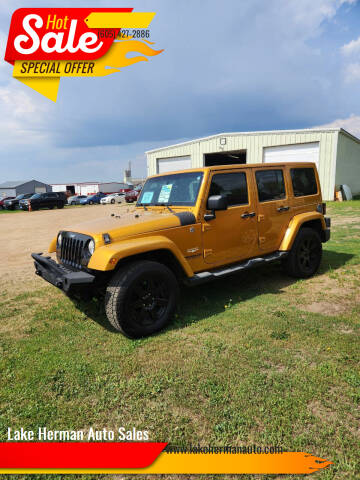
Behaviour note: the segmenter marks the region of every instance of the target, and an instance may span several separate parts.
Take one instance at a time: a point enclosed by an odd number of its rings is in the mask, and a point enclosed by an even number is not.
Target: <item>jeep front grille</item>
[[[68,232],[62,232],[62,239],[61,246],[57,248],[57,252],[58,260],[63,264],[72,267],[76,268],[80,268],[87,265],[89,261],[90,257],[87,250],[87,245],[91,238],[91,237],[84,235],[76,233]]]

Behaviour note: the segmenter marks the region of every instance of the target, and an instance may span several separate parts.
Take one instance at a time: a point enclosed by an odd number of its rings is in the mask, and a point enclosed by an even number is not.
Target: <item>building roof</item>
[[[50,185],[69,185],[67,186],[76,185],[93,185],[120,184],[124,184],[126,183],[122,181],[104,182],[95,181],[91,182],[68,182],[54,183],[50,183]]]
[[[226,132],[198,138],[159,148],[146,151],[145,153],[152,153],[164,150],[171,148],[185,145],[199,142],[209,140],[219,137],[233,136],[248,135],[246,136],[257,135],[280,134],[295,133],[310,133],[314,132],[318,133],[325,132],[340,132],[348,136],[360,144],[360,139],[351,134],[342,128],[338,127],[327,128],[325,127],[319,127],[317,128],[304,129],[282,130],[254,131],[242,132]]]
[[[1,184],[0,183],[0,188],[15,188],[24,184],[31,182],[33,180],[27,180],[25,181],[8,181]]]

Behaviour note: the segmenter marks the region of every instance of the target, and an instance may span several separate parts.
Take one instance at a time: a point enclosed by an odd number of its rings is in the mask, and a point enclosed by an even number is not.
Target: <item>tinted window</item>
[[[49,193],[46,195],[50,198],[57,198],[58,196],[58,194],[54,193]],[[60,197],[60,194],[59,195]]]
[[[234,205],[248,204],[248,195],[246,178],[246,174],[242,172],[237,173],[217,174],[213,176],[209,194],[209,196],[214,195],[222,195],[227,197],[228,203],[229,206]]]
[[[282,170],[265,170],[261,171],[256,171],[256,180],[257,184],[259,201],[261,202],[275,200],[279,200],[285,198],[285,187],[283,174]]]
[[[313,168],[295,168],[291,170],[291,176],[293,188],[294,196],[296,197],[301,196],[312,195],[317,193],[317,185],[315,175]]]

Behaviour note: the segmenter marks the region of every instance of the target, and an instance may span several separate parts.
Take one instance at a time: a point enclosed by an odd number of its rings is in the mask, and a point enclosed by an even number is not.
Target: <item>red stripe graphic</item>
[[[49,443],[23,442],[19,443],[0,443],[0,469],[9,468],[144,468],[152,464],[168,443],[142,443],[138,442],[130,443],[117,443],[113,442],[103,443],[57,443],[53,442]]]

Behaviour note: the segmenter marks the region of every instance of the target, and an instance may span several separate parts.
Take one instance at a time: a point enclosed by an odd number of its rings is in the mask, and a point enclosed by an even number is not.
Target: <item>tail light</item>
[[[326,203],[320,203],[322,204],[318,204],[316,209],[317,211],[318,212],[323,214],[324,216],[326,213]]]

